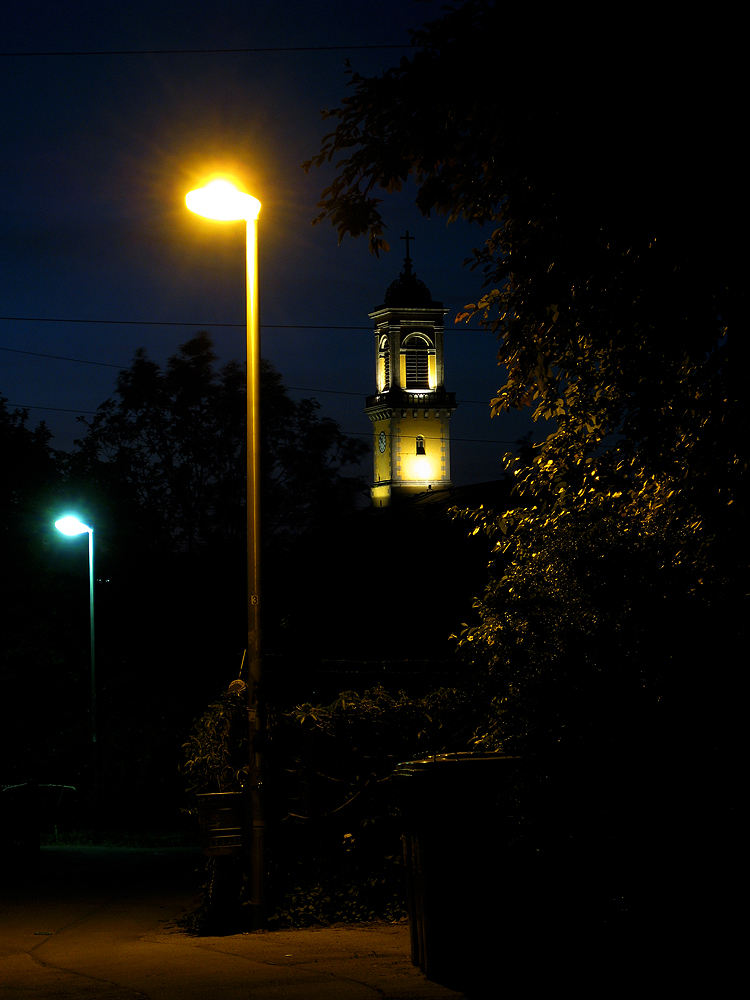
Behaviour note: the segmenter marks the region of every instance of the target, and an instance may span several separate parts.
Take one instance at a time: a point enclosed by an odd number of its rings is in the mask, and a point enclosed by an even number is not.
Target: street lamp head
[[[55,527],[64,534],[71,536],[93,531],[93,529],[83,523],[73,516],[65,516],[55,522]]]
[[[189,209],[199,215],[220,221],[253,220],[257,219],[262,204],[253,197],[237,190],[230,182],[222,180],[214,180],[204,187],[189,192],[186,196],[186,204]]]

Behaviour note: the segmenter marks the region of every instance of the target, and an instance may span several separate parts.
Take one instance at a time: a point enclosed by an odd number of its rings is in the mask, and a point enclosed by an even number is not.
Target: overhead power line
[[[64,356],[60,356],[43,353],[5,347],[0,346],[0,350],[8,352],[26,355],[34,357],[63,361],[80,364],[85,364],[97,366],[109,367],[121,370],[128,366],[85,359],[72,358]]]
[[[227,328],[246,329],[246,323],[163,321],[120,320],[108,319],[10,316],[0,316],[0,321],[16,322],[60,323],[83,324],[188,327],[211,328]],[[260,329],[320,330],[363,331],[374,332],[374,325],[364,326],[324,324],[262,324]],[[479,327],[469,327],[462,324],[454,328],[464,331],[482,333],[486,331]]]
[[[317,46],[296,46],[221,48],[171,49],[129,50],[63,50],[8,52],[0,52],[0,56],[10,57],[15,56],[37,57],[64,56],[112,56],[135,55],[164,55],[254,53],[313,52],[380,50],[405,49],[414,48],[413,43],[394,43],[381,45]]]
[[[80,415],[96,415],[98,411],[44,406],[29,405],[10,403],[6,405],[13,409],[24,410],[46,410],[58,412],[74,413]],[[518,444],[518,440],[488,439],[475,439],[456,437],[451,436],[451,442],[513,445]],[[371,438],[373,431],[358,431],[342,431],[347,436],[357,436]],[[303,390],[306,391],[316,391],[314,390]]]
[[[178,321],[150,321],[79,318],[36,317],[0,316],[0,321],[28,322],[120,325],[155,326],[200,327],[246,328],[246,322],[238,323],[202,323]],[[330,329],[353,330],[374,330],[372,326],[364,327],[288,324],[283,325],[269,324],[261,324],[266,328],[295,329]]]
[[[114,368],[119,371],[127,369],[129,365],[103,362],[84,359],[74,358],[0,346],[1,351],[52,360],[57,360],[72,363]],[[363,399],[369,394],[365,392],[358,392],[343,390],[335,390],[318,388],[290,386],[286,385],[286,389],[292,391],[356,396]],[[476,400],[460,399],[458,403],[467,403],[483,405],[488,405],[487,400]]]

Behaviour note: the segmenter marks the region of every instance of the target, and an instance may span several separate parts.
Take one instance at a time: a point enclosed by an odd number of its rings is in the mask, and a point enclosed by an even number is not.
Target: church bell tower
[[[425,284],[413,272],[409,249],[410,236],[407,230],[404,269],[386,290],[384,303],[369,314],[375,325],[376,394],[367,398],[365,411],[373,425],[374,447],[374,481],[371,494],[374,507],[387,507],[401,499],[431,490],[451,488],[450,464],[449,420],[456,407],[455,394],[446,392],[444,382],[443,343],[445,309],[442,302],[434,302]]]

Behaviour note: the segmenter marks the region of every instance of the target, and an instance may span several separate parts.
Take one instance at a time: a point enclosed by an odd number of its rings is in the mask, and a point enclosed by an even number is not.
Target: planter
[[[204,853],[210,856],[235,856],[242,853],[245,802],[243,794],[234,792],[203,793],[197,796],[201,846]]]

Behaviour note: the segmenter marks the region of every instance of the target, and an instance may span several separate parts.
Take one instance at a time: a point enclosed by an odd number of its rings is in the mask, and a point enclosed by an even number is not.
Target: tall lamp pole
[[[91,732],[93,779],[94,791],[96,796],[97,773],[98,769],[97,752],[96,695],[95,644],[94,589],[94,529],[84,524],[73,516],[66,516],[55,521],[55,527],[65,535],[73,536],[88,532],[89,599],[90,613],[90,669],[91,691]]]
[[[248,710],[250,747],[249,795],[252,814],[252,831],[250,849],[252,880],[252,927],[258,929],[265,923],[267,902],[265,864],[265,814],[262,791],[264,764],[262,746],[258,737],[263,731],[261,632],[261,552],[260,493],[261,471],[260,422],[260,331],[258,297],[257,220],[261,205],[257,199],[239,191],[227,181],[217,180],[187,194],[186,205],[192,211],[202,216],[221,221],[246,221],[247,355],[247,609]]]

